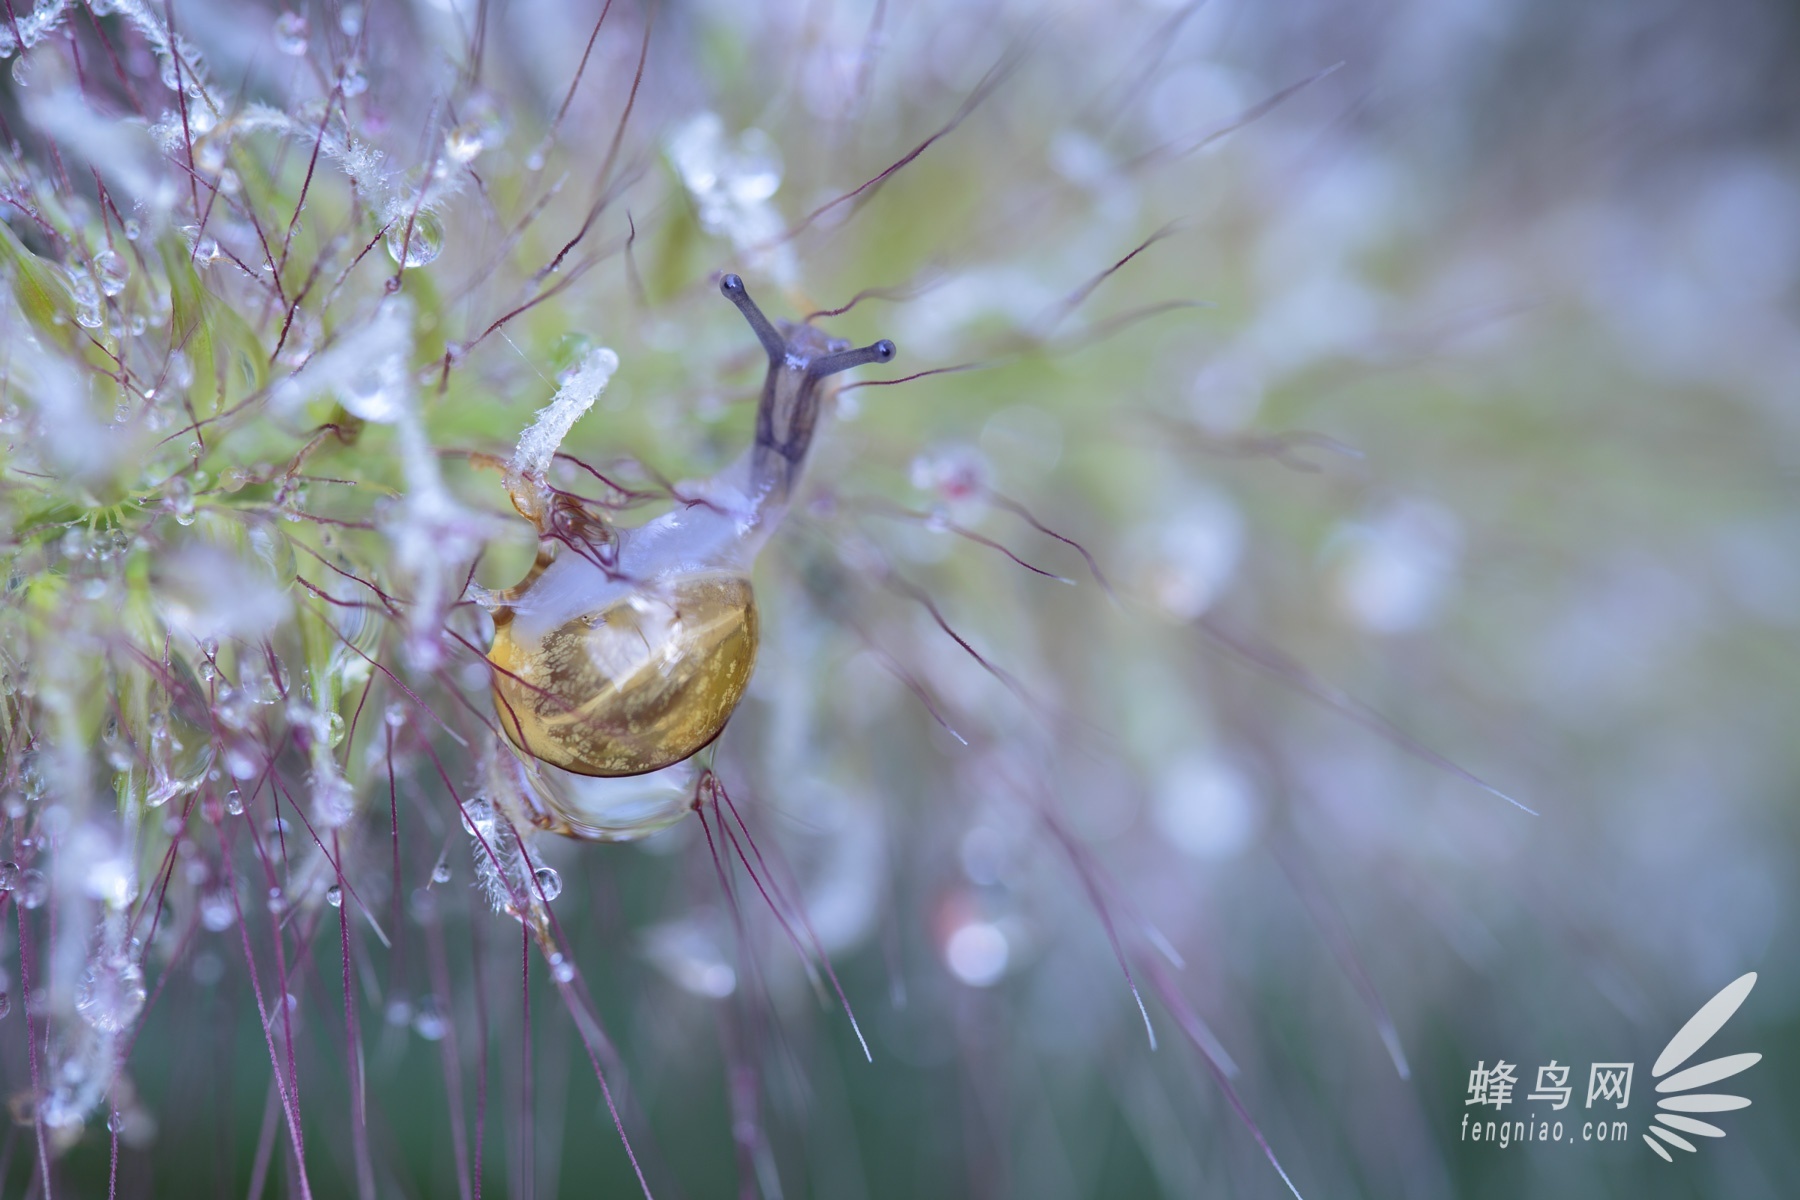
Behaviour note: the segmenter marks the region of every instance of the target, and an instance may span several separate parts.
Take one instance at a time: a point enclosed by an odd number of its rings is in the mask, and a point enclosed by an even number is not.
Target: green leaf
[[[190,395],[197,413],[208,417],[268,383],[268,355],[244,316],[207,293],[186,249],[173,237],[162,242],[161,253],[170,284],[173,344],[184,345],[195,375]]]
[[[0,257],[11,267],[14,294],[26,318],[38,332],[65,349],[71,348],[76,340],[71,316],[73,305],[72,297],[60,268],[28,251],[8,225],[0,221]]]

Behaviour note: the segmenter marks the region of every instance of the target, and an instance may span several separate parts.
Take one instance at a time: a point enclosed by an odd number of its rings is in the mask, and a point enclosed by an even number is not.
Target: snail
[[[600,781],[665,772],[717,739],[745,693],[756,658],[760,628],[750,574],[755,556],[779,523],[796,489],[823,405],[836,391],[832,377],[858,366],[891,361],[896,347],[886,339],[858,349],[805,323],[775,325],[764,315],[736,274],[726,274],[720,290],[742,313],[769,358],[751,447],[739,460],[664,514],[638,527],[620,528],[558,496],[548,505],[514,501],[540,527],[539,558],[521,583],[495,596],[492,687],[501,726],[527,774],[536,778],[563,831],[590,837],[634,836],[653,821],[630,815],[641,807],[660,814],[655,788],[605,787]],[[606,548],[603,556],[572,552],[564,539]],[[549,536],[554,522],[565,538]]]

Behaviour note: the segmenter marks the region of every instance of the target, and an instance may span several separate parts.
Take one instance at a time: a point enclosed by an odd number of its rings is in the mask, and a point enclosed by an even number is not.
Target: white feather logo
[[[1664,1143],[1692,1153],[1697,1148],[1684,1134],[1715,1138],[1725,1137],[1725,1129],[1685,1114],[1726,1112],[1750,1106],[1751,1100],[1739,1095],[1695,1091],[1742,1072],[1762,1059],[1761,1053],[1743,1053],[1712,1059],[1678,1071],[1732,1016],[1748,996],[1758,977],[1753,971],[1734,980],[1703,1005],[1672,1038],[1652,1066],[1652,1077],[1658,1080],[1656,1091],[1664,1096],[1657,1104],[1656,1122],[1644,1136],[1645,1143],[1666,1161],[1674,1162]]]

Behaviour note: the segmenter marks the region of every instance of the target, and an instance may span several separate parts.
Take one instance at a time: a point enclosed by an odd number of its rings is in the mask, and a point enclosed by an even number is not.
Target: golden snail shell
[[[627,776],[658,770],[695,754],[718,736],[747,687],[758,644],[758,621],[751,584],[741,576],[707,572],[671,580],[565,622],[533,645],[522,645],[511,636],[512,621],[498,622],[490,659],[495,664],[494,689],[502,727],[515,746],[542,761],[582,775]]]
[[[669,767],[699,752],[720,734],[746,690],[758,647],[758,619],[748,574],[755,555],[779,519],[803,465],[831,376],[862,364],[889,361],[896,351],[889,340],[856,350],[806,324],[775,328],[755,305],[737,275],[725,275],[721,290],[742,312],[769,356],[753,445],[746,457],[703,488],[706,503],[683,505],[636,529],[615,529],[582,512],[574,524],[616,540],[612,563],[605,566],[546,537],[538,563],[523,582],[500,597],[490,658],[500,726],[517,750],[545,764],[590,777],[635,776]],[[534,495],[518,506],[545,528],[551,506]]]

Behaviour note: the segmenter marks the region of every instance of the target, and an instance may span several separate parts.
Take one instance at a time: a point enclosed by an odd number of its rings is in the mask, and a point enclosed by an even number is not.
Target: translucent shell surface
[[[508,609],[496,613],[496,633],[489,657],[496,666],[493,685],[502,728],[517,748],[543,762],[586,776],[631,776],[659,770],[695,754],[718,737],[748,685],[758,646],[758,621],[751,584],[741,575],[714,572],[676,577],[565,622],[533,643],[517,637]],[[519,598],[529,600],[529,582]]]

